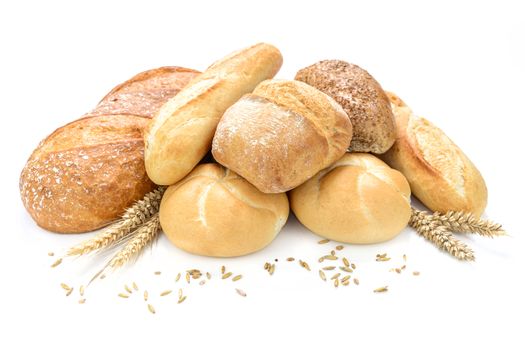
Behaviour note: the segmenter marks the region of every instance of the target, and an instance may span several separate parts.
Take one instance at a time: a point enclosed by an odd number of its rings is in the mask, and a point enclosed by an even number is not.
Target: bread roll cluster
[[[124,208],[153,187],[153,183],[169,186],[162,200],[159,218],[164,232],[174,245],[193,254],[226,257],[252,253],[268,245],[286,223],[290,206],[300,222],[316,234],[338,241],[359,244],[380,242],[396,237],[408,223],[411,214],[410,199],[411,191],[432,210],[462,210],[481,215],[486,205],[486,187],[480,174],[472,163],[444,133],[424,119],[418,117],[394,94],[387,95],[376,80],[361,67],[337,60],[321,61],[298,71],[295,80],[273,80],[282,63],[281,53],[272,45],[261,43],[236,52],[216,62],[201,74],[191,70],[166,68],[143,73],[114,89],[88,117],[57,130],[35,150],[21,176],[20,188],[25,205],[40,226],[59,232],[77,232],[95,229],[118,217]],[[213,155],[212,163],[197,165],[209,152]],[[370,153],[378,154],[385,162]]]

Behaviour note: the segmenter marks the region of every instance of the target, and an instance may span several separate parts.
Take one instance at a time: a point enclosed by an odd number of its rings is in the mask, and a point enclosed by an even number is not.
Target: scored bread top
[[[101,115],[130,114],[152,118],[161,106],[168,100],[174,96],[193,79],[200,74],[197,70],[173,66],[167,66],[149,70],[138,74],[111,90],[88,115]]]

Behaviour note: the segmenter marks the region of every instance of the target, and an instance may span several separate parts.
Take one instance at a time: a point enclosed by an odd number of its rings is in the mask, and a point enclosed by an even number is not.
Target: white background
[[[5,1],[0,6],[0,91],[3,132],[1,142],[4,165],[1,177],[4,187],[0,292],[1,348],[91,349],[96,347],[189,349],[194,348],[244,349],[311,348],[480,348],[523,349],[523,212],[521,166],[523,138],[525,59],[524,12],[517,1],[425,2],[279,1],[173,1],[145,3],[97,1],[76,2],[36,1]],[[484,175],[490,193],[486,216],[503,223],[511,236],[492,240],[471,236],[463,237],[477,253],[476,263],[461,263],[441,252],[408,229],[391,242],[368,246],[346,246],[342,253],[356,263],[360,285],[336,289],[317,278],[317,258],[335,244],[317,245],[319,238],[300,226],[293,218],[267,250],[239,259],[215,259],[192,256],[172,247],[164,237],[134,265],[88,287],[85,305],[77,305],[78,293],[66,298],[59,285],[61,281],[76,286],[87,281],[105,259],[70,259],[52,271],[47,251],[60,252],[90,235],[57,235],[40,230],[25,212],[18,194],[18,174],[37,143],[56,128],[90,110],[112,87],[141,71],[168,64],[201,69],[229,52],[262,41],[272,42],[283,52],[284,65],[277,77],[291,79],[299,68],[327,58],[348,60],[365,68],[387,89],[394,91],[418,112],[440,126],[469,156]],[[179,287],[172,281],[177,272],[196,267],[214,274],[207,286],[181,284],[188,299],[177,306],[175,293],[160,299],[158,292]],[[134,281],[149,290],[157,315],[149,314],[139,294],[127,300],[116,297],[124,284]],[[217,279],[221,264],[246,277],[237,283]],[[304,259],[312,265],[312,273],[284,260],[288,256]],[[402,264],[401,254],[408,254],[407,271],[399,275],[388,271]],[[261,266],[275,257],[280,259],[271,278]],[[374,261],[375,253],[388,252],[393,261],[380,263]],[[391,288],[387,294],[375,294],[371,290],[385,284]],[[248,295],[245,299],[236,294],[233,287],[243,288]],[[413,269],[422,272],[418,278],[411,275]]]

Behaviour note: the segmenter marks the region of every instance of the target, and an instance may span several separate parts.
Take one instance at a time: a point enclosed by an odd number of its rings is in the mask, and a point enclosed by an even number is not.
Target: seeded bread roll
[[[125,209],[156,187],[148,178],[145,170],[143,153],[144,149],[143,132],[159,105],[172,97],[198,72],[180,67],[163,67],[142,73],[120,85],[107,95],[95,109],[84,117],[58,129],[41,142],[29,158],[20,176],[20,191],[23,203],[31,216],[41,228],[60,233],[75,233],[95,230],[119,218]]]
[[[340,242],[364,244],[381,242],[391,239],[397,235],[407,226],[411,213],[409,184],[401,173],[388,167],[385,163],[370,154],[362,153],[348,153],[330,167],[321,171],[307,182],[291,191],[289,196],[292,210],[300,222],[313,232],[323,237]]]
[[[388,99],[378,82],[366,71],[356,65],[337,60],[324,60],[298,71],[295,79],[313,86],[335,99],[343,108],[348,115],[353,125],[353,136],[349,151],[362,152],[372,152],[378,154],[384,153],[391,147],[395,140],[395,123]]]
[[[352,127],[347,115],[333,99],[313,87],[298,81],[268,80],[258,85],[254,92],[245,96],[226,111],[219,124],[213,140],[212,153],[217,161],[241,175],[261,191],[267,193],[278,193],[287,191],[303,183],[320,170],[328,166],[344,154],[352,137]]]
[[[196,78],[174,98],[167,102],[160,110],[153,120],[145,139],[145,162],[148,175],[155,183],[165,185],[173,184],[188,174],[210,149],[213,136],[218,123],[225,110],[238,100],[244,94],[252,91],[258,83],[275,75],[282,64],[282,56],[276,48],[270,45],[261,43],[232,54],[210,66],[205,72]]]
[[[440,129],[424,118],[416,116],[408,106],[398,97],[392,93],[388,93],[396,119],[397,129],[397,139],[394,146],[382,157],[388,164],[403,173],[408,180],[415,196],[432,211],[438,211],[444,213],[451,210],[469,212],[479,216],[484,212],[487,202],[487,189],[483,177],[475,166],[454,142]]]
[[[183,179],[167,189],[161,202],[159,215],[162,228],[169,240],[177,247],[194,254],[218,257],[231,257],[249,254],[265,247],[274,239],[286,222],[290,210],[286,194],[264,194],[235,173],[217,164],[200,164]]]

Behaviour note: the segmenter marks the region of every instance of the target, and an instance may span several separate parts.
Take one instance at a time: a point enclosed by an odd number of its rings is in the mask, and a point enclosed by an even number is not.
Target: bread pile
[[[56,232],[80,232],[94,230],[118,218],[127,206],[158,185],[169,186],[161,202],[159,214],[162,229],[174,245],[193,254],[224,257],[248,254],[263,248],[274,239],[286,222],[290,207],[300,222],[314,233],[337,241],[360,244],[385,241],[399,235],[411,217],[410,191],[433,211],[462,210],[481,215],[486,205],[487,193],[482,177],[473,164],[443,132],[426,120],[418,117],[394,94],[386,93],[370,74],[358,66],[335,60],[321,61],[298,71],[295,80],[273,79],[282,65],[282,54],[272,45],[261,43],[234,53],[216,62],[202,73],[187,69],[170,67],[145,72],[116,87],[85,117],[59,129],[43,141],[32,154],[21,175],[20,188],[24,204],[38,225]],[[209,152],[214,156],[211,162],[198,165]]]

